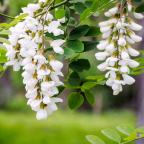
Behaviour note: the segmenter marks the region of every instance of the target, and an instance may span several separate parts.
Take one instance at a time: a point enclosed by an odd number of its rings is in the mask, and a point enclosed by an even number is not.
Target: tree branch
[[[0,14],[1,16],[6,17],[12,19],[16,19],[14,17],[1,13]]]
[[[64,2],[59,3],[54,6],[53,6],[49,9],[52,10],[63,5],[69,1],[67,0],[62,1]],[[48,11],[42,11],[44,12],[40,13],[34,17],[37,17],[46,13]]]
[[[62,1],[64,2],[59,3],[54,6],[49,9],[52,10],[63,5],[69,1],[67,0]]]

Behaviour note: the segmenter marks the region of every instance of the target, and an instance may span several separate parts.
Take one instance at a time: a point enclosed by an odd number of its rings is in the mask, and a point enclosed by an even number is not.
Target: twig
[[[62,2],[57,4],[56,5],[51,7],[49,10],[52,10],[65,4],[66,2],[67,4],[67,0],[66,0]],[[47,11],[48,10],[44,11],[41,13],[40,13],[34,17],[37,17],[46,13]]]
[[[14,17],[1,13],[0,14],[0,15],[11,19],[16,19]]]
[[[126,142],[121,143],[121,144],[125,144],[138,140],[144,139],[144,137],[140,137],[133,140],[130,140]]]

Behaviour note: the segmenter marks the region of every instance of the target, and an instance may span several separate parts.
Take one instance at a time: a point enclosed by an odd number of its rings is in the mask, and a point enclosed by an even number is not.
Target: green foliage
[[[106,113],[102,115],[91,114],[87,114],[82,112],[78,113],[71,111],[60,111],[55,113],[50,117],[46,120],[42,121],[37,121],[35,118],[34,113],[31,113],[30,107],[26,107],[26,105],[25,100],[24,102],[25,106],[23,109],[19,109],[24,111],[15,112],[17,111],[0,111],[0,140],[1,144],[40,144],[44,143],[49,144],[88,144],[88,142],[86,141],[84,136],[93,132],[98,133],[100,129],[104,128],[113,127],[114,127],[120,123],[128,124],[133,125],[135,120],[134,116],[131,112],[121,111],[112,112]],[[10,103],[12,110],[19,108],[13,103],[17,103],[18,106],[22,105],[22,104],[21,100],[15,100],[17,101],[12,100],[13,105],[12,103],[11,105]],[[27,112],[25,112],[25,107],[30,110]],[[103,135],[99,138],[103,139]],[[110,142],[106,144],[114,144]]]
[[[80,86],[81,80],[79,74],[76,72],[72,72],[69,77],[68,80],[68,84],[75,87]]]
[[[93,94],[90,90],[85,90],[84,93],[87,100],[90,105],[93,105],[95,102],[95,98]]]
[[[101,131],[102,133],[103,134],[108,138],[111,140],[117,142],[115,143],[120,143],[121,142],[121,138],[117,131],[116,131],[112,129],[105,129]]]
[[[82,14],[81,12],[80,19],[81,22],[93,15],[97,12],[99,12],[113,5],[111,4],[116,1],[114,0],[111,1],[107,0],[94,0],[91,6],[84,10]]]
[[[70,49],[71,49],[77,53],[82,52],[83,52],[84,48],[84,45],[81,41],[77,40],[69,40],[68,42],[67,40],[66,47]]]
[[[90,27],[87,25],[81,25],[83,26],[79,26],[75,28],[70,32],[69,37],[70,40],[75,40],[80,38],[86,35],[89,31]]]
[[[55,12],[55,17],[56,19],[60,19],[64,17],[65,15],[65,9],[63,8],[59,8],[61,9],[56,9]]]
[[[71,1],[55,0],[52,6],[60,5],[55,8],[51,9],[56,19],[60,19],[66,16],[66,22],[62,24],[62,28],[64,31],[64,35],[61,35],[56,38],[53,34],[45,33],[46,39],[65,39],[64,50],[64,54],[61,58],[66,59],[69,65],[68,75],[67,73],[65,88],[70,88],[75,92],[70,94],[69,99],[69,106],[74,109],[79,107],[83,103],[84,97],[92,105],[95,101],[95,97],[92,92],[91,89],[95,88],[98,85],[103,85],[105,82],[105,78],[102,74],[98,75],[97,73],[93,76],[86,76],[84,79],[81,75],[85,72],[90,70],[92,66],[88,58],[86,57],[82,57],[82,55],[87,54],[91,51],[95,50],[98,43],[98,38],[101,33],[99,28],[97,24],[96,17],[100,15],[102,11],[106,10],[114,5],[118,1],[116,0],[73,0]],[[9,23],[0,23],[0,43],[8,43],[7,36],[9,33],[8,29],[24,19],[28,15],[24,14],[20,14],[20,15],[16,17]],[[144,62],[142,57],[135,59],[142,64],[138,68],[134,69],[130,74],[135,75],[142,73],[144,69]],[[4,71],[3,65],[7,60],[5,55],[6,53],[5,49],[0,50],[0,71]],[[139,0],[134,0],[138,5],[136,8],[136,12],[144,12],[143,6],[143,2]],[[24,6],[29,2],[27,1],[19,2],[16,0],[16,6],[19,9],[15,11],[20,12],[20,6]],[[77,96],[79,100],[74,106],[73,101]],[[45,52],[50,52],[52,49],[49,45]],[[144,56],[143,52],[141,56]],[[14,2],[13,0],[9,1]]]
[[[84,100],[83,96],[79,93],[78,92],[74,92],[70,94],[68,100],[69,107],[72,109],[77,109],[78,108],[83,104]]]
[[[136,68],[134,68],[131,72],[132,75],[138,75],[144,73],[144,59],[143,61],[144,57],[144,50],[142,50],[140,51],[141,55],[141,56],[135,59],[136,61],[140,63],[140,65]]]
[[[116,142],[114,143],[122,144],[126,144],[134,141],[140,139],[144,138],[144,129],[142,128],[138,128],[136,129],[132,127],[128,126],[117,126],[115,131],[115,129],[102,129],[101,132],[106,138],[107,136],[107,141],[108,139],[109,143],[112,141]],[[90,135],[91,136],[86,136],[86,139],[92,144],[105,144],[105,142],[103,140],[96,136]],[[122,133],[124,136],[119,135]]]
[[[138,13],[143,13],[144,11],[144,3],[141,3],[136,9],[135,11]]]
[[[80,72],[85,71],[83,70],[88,70],[90,68],[90,64],[88,60],[86,59],[78,59],[78,60],[71,62],[69,66],[73,71]]]
[[[86,139],[92,144],[105,144],[105,142],[98,137],[93,135],[90,135],[86,136]]]
[[[23,20],[27,15],[28,14],[20,14],[20,15],[14,18],[14,20],[9,23],[1,23],[0,26],[0,31],[5,30],[7,30],[11,27],[15,25],[19,22]]]

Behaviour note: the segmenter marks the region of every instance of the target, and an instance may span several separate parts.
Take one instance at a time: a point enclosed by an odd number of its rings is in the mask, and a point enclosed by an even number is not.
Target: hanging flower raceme
[[[144,18],[142,14],[133,12],[132,7],[132,5],[128,2],[123,4],[120,4],[113,8],[112,8],[105,13],[105,16],[109,18],[109,20],[102,22],[99,23],[100,29],[103,34],[102,35],[103,40],[98,44],[97,48],[102,51],[95,54],[97,60],[101,61],[105,61],[101,64],[97,66],[100,71],[107,71],[106,75],[104,76],[107,78],[106,85],[110,86],[113,90],[113,94],[115,95],[119,94],[122,90],[122,86],[125,85],[130,85],[134,83],[136,81],[130,75],[129,77],[130,69],[135,68],[139,66],[139,63],[132,59],[133,57],[137,57],[139,54],[139,52],[133,48],[131,47],[137,42],[138,42],[142,41],[142,37],[136,35],[134,31],[140,31],[142,28],[142,26],[138,24],[131,18],[130,19],[130,14],[133,14],[135,18],[140,19]]]
[[[7,50],[7,54],[8,62],[5,64],[8,66],[13,66],[13,69],[16,71],[20,70],[21,66],[24,71],[22,74],[23,78],[23,82],[25,85],[26,93],[26,97],[28,100],[28,105],[30,105],[32,109],[37,112],[36,116],[38,120],[40,119],[44,119],[54,111],[57,110],[56,102],[62,102],[62,99],[53,97],[59,93],[58,86],[64,85],[59,78],[63,75],[61,71],[64,65],[59,61],[55,59],[54,55],[50,54],[45,54],[46,47],[45,44],[45,33],[49,33],[54,35],[55,37],[64,34],[64,31],[60,28],[61,24],[61,20],[55,20],[53,16],[49,11],[49,6],[46,6],[48,0],[39,0],[39,4],[30,4],[26,7],[22,9],[23,13],[27,15],[25,19],[9,29],[11,33],[9,36],[9,40],[10,44],[5,44]],[[65,41],[61,39],[53,40],[47,38],[47,45],[53,48],[54,53],[63,54],[64,52],[62,46]],[[42,10],[44,10],[43,14],[40,14]]]

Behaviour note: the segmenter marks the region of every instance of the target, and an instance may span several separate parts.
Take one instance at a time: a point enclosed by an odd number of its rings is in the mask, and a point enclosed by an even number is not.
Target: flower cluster
[[[52,14],[50,14],[49,9],[46,5],[48,0],[39,0],[39,3],[35,4],[28,4],[28,7],[22,8],[23,14],[27,14],[24,20],[13,27],[10,28],[10,32],[9,39],[10,44],[5,44],[7,51],[8,62],[5,64],[8,66],[13,66],[14,71],[18,71],[22,67],[23,71],[22,75],[23,79],[23,83],[25,84],[26,93],[26,97],[28,100],[28,105],[30,105],[32,109],[37,112],[36,116],[38,120],[47,118],[53,111],[57,110],[56,102],[62,102],[62,99],[53,97],[59,93],[58,86],[64,85],[63,84],[60,79],[60,76],[64,76],[61,71],[63,67],[63,63],[55,59],[54,55],[51,53],[47,54],[45,53],[46,47],[52,47],[54,52],[62,55],[64,51],[62,47],[65,41],[61,39],[52,40],[50,38],[45,41],[45,33],[49,33],[54,35],[55,37],[64,34],[64,31],[60,28],[62,20],[55,20]],[[44,10],[43,14],[38,14],[42,12]]]
[[[102,36],[103,40],[98,44],[97,48],[102,51],[95,54],[97,60],[101,61],[105,61],[101,64],[97,66],[100,71],[107,71],[106,75],[104,76],[107,78],[106,85],[110,86],[113,90],[113,94],[115,95],[119,94],[122,90],[122,86],[125,85],[130,85],[134,83],[136,81],[130,75],[129,77],[130,70],[131,68],[135,68],[139,66],[139,63],[132,59],[132,57],[137,57],[139,54],[139,52],[131,47],[134,43],[142,41],[142,37],[136,35],[134,31],[140,31],[142,28],[142,26],[134,22],[134,21],[130,16],[131,12],[133,14],[135,18],[139,19],[143,19],[143,15],[139,13],[133,12],[133,9],[131,4],[127,2],[125,5],[120,4],[113,8],[112,8],[105,13],[105,17],[109,17],[109,20],[102,22],[99,23],[100,29],[102,33]]]

